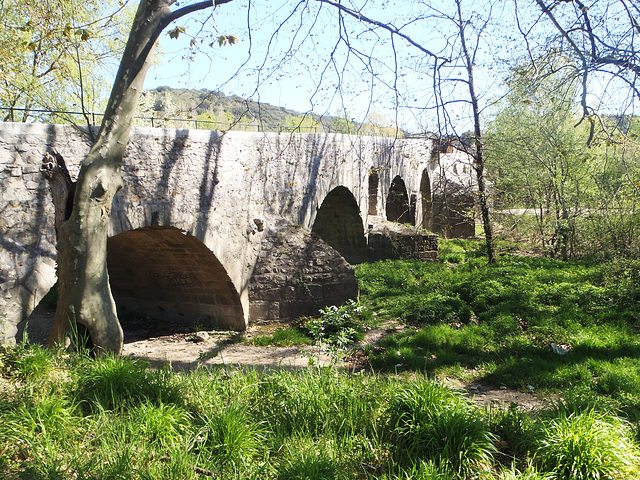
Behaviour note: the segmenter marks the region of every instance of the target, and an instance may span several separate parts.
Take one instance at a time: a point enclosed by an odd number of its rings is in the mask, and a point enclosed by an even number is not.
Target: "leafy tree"
[[[550,76],[539,86],[527,81],[530,71],[524,68],[516,71],[509,81],[510,92],[505,106],[498,114],[492,125],[490,156],[492,166],[495,171],[495,188],[502,193],[503,208],[525,208],[533,210],[542,244],[566,259],[575,242],[575,222],[587,202],[586,198],[590,178],[588,169],[582,162],[588,153],[580,141],[580,133],[584,133],[584,129],[577,130],[573,128],[577,115],[573,103],[576,82],[561,76],[555,78]]]
[[[490,127],[489,148],[489,163],[496,192],[496,207],[500,209],[528,209],[520,219],[526,226],[526,218],[535,218],[535,234],[545,250],[564,259],[573,254],[607,250],[626,251],[635,243],[632,232],[637,232],[638,191],[637,186],[638,168],[628,160],[638,148],[621,132],[603,142],[592,141],[589,147],[583,140],[589,136],[592,121],[580,122],[582,113],[574,101],[581,88],[580,79],[564,68],[568,60],[561,52],[555,52],[536,60],[539,76],[534,75],[529,65],[517,68],[508,80],[509,94]],[[617,119],[602,119],[607,129],[613,133]],[[626,134],[635,135],[630,128]]]
[[[334,116],[331,125],[331,131],[339,133],[347,134],[351,134],[356,132],[357,128],[354,119],[352,118],[347,110],[338,110]]]
[[[294,116],[288,115],[283,122],[282,126],[285,131],[298,132],[306,132],[313,133],[319,131],[323,131],[323,128],[320,122],[313,115],[307,114]]]
[[[374,111],[368,114],[364,122],[359,129],[359,133],[364,135],[381,136],[393,136],[402,137],[403,133],[394,120],[389,119],[384,115]]]
[[[55,1],[51,2],[27,2],[23,0],[0,0],[0,69],[3,73],[0,82],[0,105],[8,109],[2,112],[4,120],[25,121],[29,118],[51,118],[49,112],[94,108],[105,96],[105,78],[110,66],[114,67],[117,54],[122,51],[125,25],[129,19],[128,10],[122,1],[109,0],[105,2],[93,0],[78,2]],[[65,120],[78,122],[78,118],[72,119]]]

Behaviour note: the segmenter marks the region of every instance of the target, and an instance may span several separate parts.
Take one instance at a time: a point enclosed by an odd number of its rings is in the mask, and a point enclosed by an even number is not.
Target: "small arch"
[[[398,223],[415,225],[415,216],[413,213],[406,188],[405,183],[400,176],[396,176],[392,181],[386,205],[386,212],[387,220],[398,222]]]
[[[367,249],[362,220],[359,207],[352,193],[346,187],[340,186],[332,190],[325,198],[318,212],[312,228],[312,232],[338,251],[350,264],[359,263],[366,260]]]
[[[422,223],[421,227],[428,230],[432,230],[433,209],[431,189],[431,185],[427,169],[425,169],[422,174],[420,186],[421,202]]]
[[[377,168],[372,168],[369,173],[368,186],[368,191],[369,195],[368,200],[369,204],[368,213],[369,215],[378,216],[377,206],[379,185],[379,176]]]
[[[108,268],[111,288],[125,332],[127,313],[137,317],[143,316],[161,322],[169,322],[186,327],[200,326],[229,328],[237,330],[245,330],[244,316],[239,295],[224,267],[214,254],[198,239],[172,227],[146,227],[121,233],[108,239]]]

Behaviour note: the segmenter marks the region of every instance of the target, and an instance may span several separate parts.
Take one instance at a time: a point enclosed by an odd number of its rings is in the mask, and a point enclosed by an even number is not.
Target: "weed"
[[[320,310],[321,318],[300,318],[297,323],[298,328],[307,334],[315,343],[334,345],[340,349],[357,340],[361,339],[363,333],[368,327],[367,321],[371,319],[371,312],[363,306],[358,304],[351,299],[342,307],[330,306]]]

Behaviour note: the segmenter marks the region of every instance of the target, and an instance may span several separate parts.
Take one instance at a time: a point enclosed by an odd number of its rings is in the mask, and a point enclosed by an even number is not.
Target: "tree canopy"
[[[6,108],[1,112],[4,120],[23,121],[29,118],[53,118],[51,112],[88,110],[93,111],[101,109],[109,83],[124,45],[132,9],[120,0],[107,0],[27,2],[20,0],[0,0],[0,70],[2,74],[0,81],[0,106]]]

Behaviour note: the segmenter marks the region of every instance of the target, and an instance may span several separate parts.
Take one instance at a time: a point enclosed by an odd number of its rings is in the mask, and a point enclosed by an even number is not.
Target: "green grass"
[[[315,341],[343,343],[347,349],[351,334],[360,334],[372,322],[397,322],[407,327],[367,350],[372,370],[352,375],[335,368],[310,367],[306,370],[261,372],[222,368],[197,370],[178,374],[166,369],[153,370],[144,362],[112,357],[93,359],[81,353],[68,353],[27,344],[0,348],[0,477],[10,479],[195,479],[210,475],[227,479],[446,479],[545,480],[569,478],[630,480],[640,477],[640,335],[637,313],[640,305],[640,264],[631,260],[600,264],[501,255],[498,265],[487,266],[476,243],[465,241],[442,242],[440,264],[404,260],[361,265],[356,269],[362,291],[360,303],[326,310],[316,319],[303,319],[301,327],[280,329],[269,336],[254,339],[255,344],[286,345]],[[447,377],[518,389],[554,399],[533,413],[518,407],[480,409],[436,379]],[[568,353],[559,356],[551,349],[552,342],[568,347]]]
[[[640,303],[640,276],[636,262],[616,262],[606,265],[583,262],[562,262],[551,259],[501,255],[497,265],[487,265],[472,241],[441,242],[441,262],[429,264],[413,261],[386,261],[358,266],[357,273],[361,286],[361,303],[374,309],[379,317],[393,318],[414,328],[384,340],[378,347],[369,349],[370,362],[374,370],[381,372],[411,370],[438,376],[455,376],[501,386],[548,391],[561,391],[581,385],[588,385],[599,392],[616,397],[640,398],[640,344],[638,310]],[[560,356],[552,352],[552,343],[569,346],[568,355]]]
[[[122,358],[91,359],[84,356],[22,345],[0,350],[0,477],[10,479],[120,478],[145,479],[200,478],[201,474],[238,479],[394,479],[527,478],[636,478],[639,444],[633,422],[620,407],[622,400],[611,398],[601,406],[602,395],[591,389],[559,401],[534,414],[513,406],[506,410],[477,408],[463,395],[421,375],[348,374],[335,368],[311,368],[300,372],[282,371],[260,372],[217,368],[177,374],[149,369],[146,364]],[[25,376],[18,367],[36,355],[47,360],[46,374]],[[582,476],[566,477],[573,470]]]

